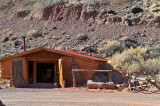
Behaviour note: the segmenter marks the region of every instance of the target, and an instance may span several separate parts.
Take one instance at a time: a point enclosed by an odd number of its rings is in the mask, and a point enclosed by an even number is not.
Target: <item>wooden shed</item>
[[[44,48],[38,48],[33,50],[32,50],[18,54],[5,58],[4,58],[0,60],[1,64],[2,77],[8,79],[12,79],[13,83],[16,87],[26,87],[30,85],[45,84],[49,83],[52,84],[56,83],[57,76],[56,73],[60,71],[59,65],[61,61],[62,67],[61,67],[63,74],[63,80],[65,80],[66,87],[72,84],[72,74],[71,70],[76,63],[77,67],[75,68],[83,69],[94,70],[98,69],[101,64],[106,64],[107,60],[94,57],[86,55],[72,51],[56,50]],[[85,82],[88,80],[92,79],[93,75],[94,77],[95,72],[83,72],[79,74],[83,82]]]

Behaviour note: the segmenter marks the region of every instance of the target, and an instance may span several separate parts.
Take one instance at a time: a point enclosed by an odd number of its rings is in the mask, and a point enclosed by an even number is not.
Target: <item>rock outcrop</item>
[[[104,0],[52,0],[37,0],[39,1],[31,0],[11,0],[5,1],[7,0],[3,0],[1,1],[0,2],[0,17],[3,18],[13,19],[14,18],[21,18],[27,20],[44,20],[65,21],[80,21],[78,20],[85,22],[103,24],[120,24],[130,26],[141,26],[152,27],[152,26],[159,27],[160,23],[159,19],[158,22],[156,18],[160,16],[160,1],[158,0]]]

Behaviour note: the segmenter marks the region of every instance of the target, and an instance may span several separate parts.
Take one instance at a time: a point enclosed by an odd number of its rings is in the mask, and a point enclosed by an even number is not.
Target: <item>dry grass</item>
[[[120,41],[125,41],[129,39],[129,37],[125,36],[121,38]]]
[[[107,41],[107,45],[110,46],[116,45],[118,42],[114,40],[110,41],[111,40]]]
[[[118,53],[114,55],[113,55],[110,61],[110,62],[113,66],[114,68],[118,70],[122,70],[126,72],[127,70],[131,72],[138,71],[138,72],[141,71],[140,68],[140,64],[141,62],[146,60],[148,55],[146,53],[146,49],[144,48],[139,48],[141,47],[135,48],[135,49],[131,47],[130,49],[126,50],[125,49],[122,53]]]
[[[158,45],[149,49],[144,47],[143,48],[141,47],[133,48],[131,45],[130,49],[127,49],[127,47],[116,41],[108,41],[107,43],[105,42],[104,41],[103,45],[107,46],[99,50],[100,52],[100,50],[107,53],[111,53],[111,57],[112,56],[109,61],[110,64],[117,70],[121,70],[125,72],[125,74],[128,70],[130,73],[134,73],[136,72],[145,74],[153,76],[160,74],[160,45]],[[129,38],[125,37],[119,41],[123,41]]]
[[[66,5],[67,7],[75,5],[80,5],[81,3],[77,1],[74,1],[70,2]]]
[[[105,52],[107,56],[108,57],[109,57],[115,54],[115,53],[119,53],[123,51],[123,49],[124,51],[126,47],[125,47],[124,43],[119,42],[114,40],[110,41],[106,41],[102,42],[98,48],[97,49],[98,52],[100,53]]]
[[[28,37],[35,37],[40,34],[38,30],[33,29],[33,30],[28,31],[27,34]]]
[[[159,58],[160,56],[160,44],[159,44],[155,46],[150,48],[148,51],[149,53],[150,51],[150,56],[153,58]]]
[[[149,75],[155,75],[160,73],[160,59],[159,58],[155,58],[153,59],[149,59],[146,61],[142,63],[142,65],[144,68],[144,72]]]

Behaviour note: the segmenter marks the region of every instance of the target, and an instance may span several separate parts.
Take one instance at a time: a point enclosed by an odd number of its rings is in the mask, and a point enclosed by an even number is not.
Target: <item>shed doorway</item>
[[[54,69],[54,63],[37,63],[36,74],[37,77],[36,78],[37,83],[54,83],[54,73],[55,69],[54,71],[55,67]]]

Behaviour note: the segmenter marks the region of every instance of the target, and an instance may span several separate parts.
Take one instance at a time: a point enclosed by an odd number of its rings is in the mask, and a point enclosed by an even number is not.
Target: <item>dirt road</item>
[[[82,89],[78,88],[76,89],[70,88],[62,89],[58,88],[60,89],[53,88],[55,89],[46,89],[28,88],[10,88],[6,89],[0,89],[0,100],[7,106],[78,106],[123,106],[133,105],[148,106],[156,106],[160,105],[160,94],[152,94],[132,93],[126,92],[108,91],[104,91],[102,90],[97,92],[97,90],[88,90],[84,88]]]

